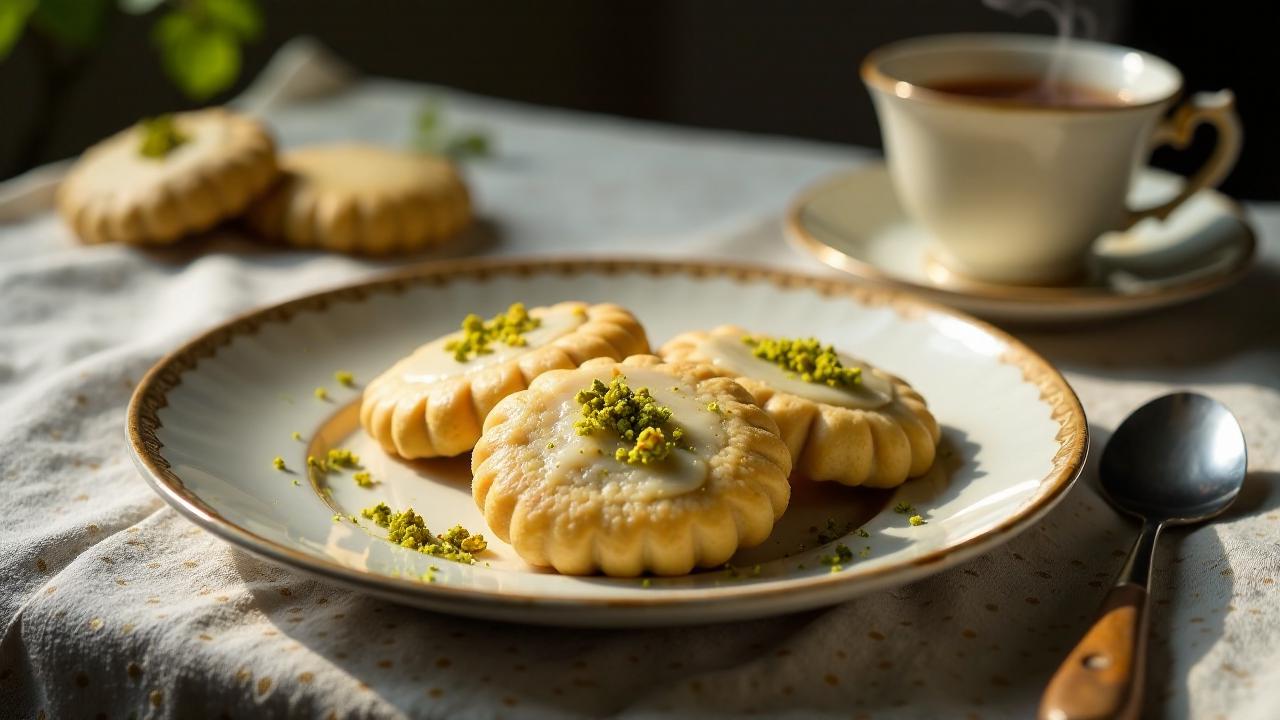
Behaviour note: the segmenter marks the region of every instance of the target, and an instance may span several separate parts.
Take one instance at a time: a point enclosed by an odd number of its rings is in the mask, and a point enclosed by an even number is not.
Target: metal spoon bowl
[[[1178,393],[1161,397],[1141,407],[1126,419],[1111,438],[1103,454],[1100,471],[1102,486],[1112,503],[1120,510],[1142,518],[1163,520],[1167,524],[1183,524],[1205,520],[1223,512],[1237,496],[1246,474],[1246,446],[1240,426],[1228,409],[1213,399],[1195,393]]]
[[[1105,599],[1097,621],[1055,673],[1043,697],[1039,715],[1042,720],[1073,720],[1087,718],[1137,718],[1141,709],[1147,629],[1148,586],[1155,545],[1164,525],[1199,522],[1223,513],[1238,495],[1246,475],[1247,455],[1242,429],[1227,407],[1212,399],[1195,393],[1176,393],[1153,400],[1130,415],[1116,430],[1103,453],[1100,472],[1103,491],[1116,509],[1142,519],[1141,531],[1114,586]]]

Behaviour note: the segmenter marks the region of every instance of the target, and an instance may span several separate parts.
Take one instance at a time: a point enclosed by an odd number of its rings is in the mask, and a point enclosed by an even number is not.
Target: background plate
[[[710,263],[615,260],[516,260],[436,263],[385,279],[312,295],[240,317],[188,343],[159,362],[141,382],[129,406],[128,433],[136,463],[160,495],[195,523],[250,552],[383,597],[439,611],[520,622],[605,626],[653,625],[720,621],[786,612],[828,604],[935,573],[1006,540],[1035,521],[1058,500],[1080,472],[1087,444],[1086,417],[1062,375],[1017,340],[977,320],[885,290],[757,268]],[[678,332],[732,322],[769,334],[816,335],[903,377],[923,393],[944,429],[943,453],[933,472],[893,493],[797,485],[792,506],[767,544],[734,557],[733,568],[651,580],[568,577],[530,568],[495,538],[483,564],[464,566],[405,550],[381,540],[378,529],[340,517],[383,499],[394,506],[413,505],[437,532],[455,523],[488,532],[470,496],[465,459],[407,463],[385,457],[353,424],[359,390],[339,387],[332,376],[342,368],[367,381],[419,344],[453,329],[467,312],[493,314],[516,300],[539,306],[566,299],[618,302],[637,313],[655,347]],[[271,466],[277,455],[297,472],[308,454],[335,445],[354,448],[382,484],[360,489],[345,475],[330,476],[328,497],[301,472],[281,473]],[[860,524],[870,535],[842,539],[861,556],[835,573],[820,561],[834,546],[817,538],[830,516],[841,531]],[[914,503],[929,524],[910,528],[903,515],[878,510],[901,499]],[[312,396],[317,385],[329,388],[330,402]],[[434,564],[434,583],[421,579]]]

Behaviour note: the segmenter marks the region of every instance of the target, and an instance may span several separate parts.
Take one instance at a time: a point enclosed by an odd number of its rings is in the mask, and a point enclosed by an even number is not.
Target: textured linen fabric
[[[1190,388],[1214,395],[1236,411],[1249,441],[1250,473],[1243,495],[1226,516],[1213,524],[1167,533],[1155,567],[1148,714],[1153,717],[1273,719],[1280,696],[1280,359],[1280,207],[1252,205],[1264,250],[1261,264],[1235,289],[1192,305],[1130,320],[1020,335],[1066,371],[1091,419],[1094,458],[1082,479],[1045,521],[987,555],[929,579],[822,610],[755,621],[694,628],[631,630],[553,629],[468,620],[402,607],[309,579],[233,549],[180,517],[153,494],[127,458],[122,417],[132,388],[151,363],[182,340],[239,312],[327,286],[368,277],[391,264],[261,247],[226,229],[168,251],[79,245],[39,200],[48,189],[17,182],[0,194],[29,204],[0,227],[0,642],[0,717],[562,717],[725,717],[1030,718],[1047,679],[1090,622],[1130,543],[1134,527],[1104,504],[1096,490],[1096,458],[1116,424],[1137,405],[1168,390]],[[324,98],[292,99],[277,86],[256,94],[289,101],[256,103],[286,146],[348,137],[403,144],[424,96],[444,96],[452,122],[486,125],[497,140],[497,157],[467,167],[484,223],[477,233],[443,253],[530,254],[622,252],[745,259],[821,273],[822,267],[784,244],[778,219],[788,200],[807,183],[870,157],[845,147],[663,127],[515,105],[367,78]],[[308,89],[338,86],[307,75],[305,63],[274,74]]]

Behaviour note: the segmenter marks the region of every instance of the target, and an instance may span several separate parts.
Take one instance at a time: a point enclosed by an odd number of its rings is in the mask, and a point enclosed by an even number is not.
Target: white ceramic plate
[[[370,593],[433,610],[521,622],[605,626],[653,625],[719,621],[787,612],[835,603],[872,590],[898,585],[955,565],[1004,541],[1034,522],[1058,500],[1078,475],[1088,443],[1085,416],[1070,386],[1044,360],[1004,333],[965,316],[886,291],[750,267],[698,263],[613,260],[525,261],[435,263],[392,278],[321,293],[249,314],[199,337],[162,360],[142,381],[128,409],[129,436],[137,464],[159,494],[195,523],[250,552]],[[733,321],[769,334],[817,335],[905,378],[924,394],[944,429],[943,453],[933,472],[893,493],[798,484],[786,515],[765,545],[735,555],[734,567],[651,581],[562,576],[525,565],[506,544],[494,540],[482,563],[469,566],[443,561],[390,545],[366,521],[333,520],[385,499],[392,507],[414,506],[438,533],[456,522],[485,533],[484,521],[471,499],[466,459],[409,463],[386,457],[354,422],[359,390],[338,386],[332,374],[342,368],[367,381],[417,345],[453,329],[467,312],[491,314],[518,300],[535,306],[566,299],[617,302],[636,311],[655,345],[679,332]],[[336,446],[352,448],[381,484],[361,489],[345,474],[330,477],[328,499],[301,473],[281,473],[271,466],[276,455],[298,471],[308,455]],[[828,519],[868,531],[841,539],[861,556],[835,573],[819,559],[833,551],[815,536]],[[914,504],[929,523],[915,528],[886,506],[904,500]],[[312,396],[321,384],[330,390],[327,403]],[[421,580],[431,564],[439,568],[434,583]]]
[[[1075,285],[1056,287],[998,285],[965,280],[931,259],[931,237],[908,218],[898,201],[885,164],[875,163],[824,180],[795,199],[787,215],[787,237],[796,247],[823,262],[872,284],[914,292],[933,300],[992,319],[1041,323],[1088,321],[1134,314],[1186,302],[1226,287],[1239,280],[1255,260],[1255,234],[1237,203],[1212,189],[1199,192],[1164,221],[1146,220],[1125,231],[1104,234],[1091,250],[1088,275]],[[1139,173],[1129,197],[1131,207],[1150,207],[1175,195],[1183,180],[1180,176],[1148,168]]]

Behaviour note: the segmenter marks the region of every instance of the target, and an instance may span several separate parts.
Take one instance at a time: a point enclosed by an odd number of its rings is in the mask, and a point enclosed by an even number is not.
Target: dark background
[[[796,136],[879,147],[878,131],[869,100],[856,74],[859,61],[871,48],[896,39],[921,34],[964,31],[1055,32],[1054,22],[1042,12],[1015,17],[988,8],[979,0],[539,0],[532,2],[482,0],[261,0],[266,32],[247,49],[238,85],[213,102],[232,96],[247,84],[279,45],[294,35],[311,34],[366,73],[439,83],[483,94],[674,123]],[[0,67],[0,179],[39,163],[68,156],[145,115],[192,106],[163,74],[148,33],[155,17],[112,13],[104,40],[75,73],[57,75],[64,59],[28,35]],[[1280,198],[1280,144],[1272,130],[1280,123],[1275,95],[1280,62],[1280,11],[1271,1],[1163,2],[1156,0],[1082,0],[1099,18],[1099,38],[1155,52],[1182,68],[1189,90],[1235,89],[1246,131],[1245,153],[1224,190],[1242,198]],[[1158,152],[1155,164],[1185,170],[1203,156],[1212,136],[1207,129],[1188,153]]]

